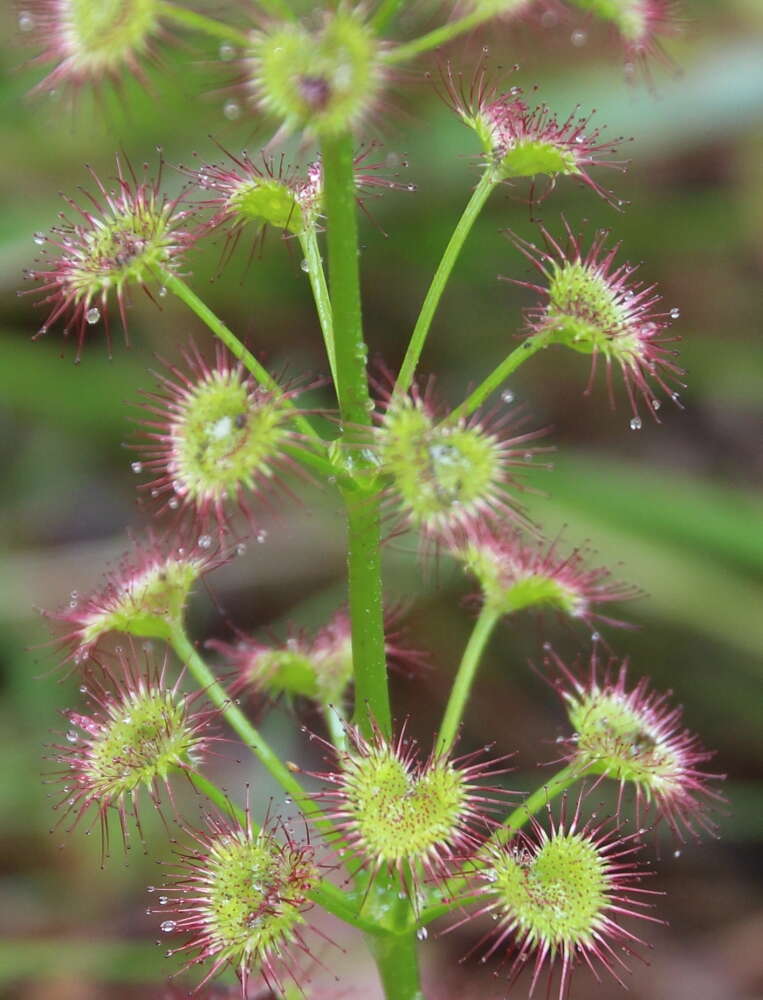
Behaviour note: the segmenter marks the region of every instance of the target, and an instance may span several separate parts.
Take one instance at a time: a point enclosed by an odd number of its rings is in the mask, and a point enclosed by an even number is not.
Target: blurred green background
[[[718,750],[715,769],[728,774],[729,814],[721,818],[721,841],[662,850],[658,866],[669,928],[645,932],[656,949],[630,979],[638,1000],[751,1000],[763,996],[763,910],[756,880],[762,809],[763,543],[760,489],[763,466],[763,4],[758,0],[686,0],[683,36],[667,44],[681,73],[655,67],[654,88],[628,86],[607,30],[575,16],[499,26],[454,45],[449,54],[467,69],[489,41],[492,66],[523,64],[515,79],[564,115],[578,102],[614,135],[630,136],[628,174],[600,170],[595,177],[632,204],[620,215],[586,189],[562,180],[539,212],[556,233],[561,212],[574,226],[611,227],[645,280],[659,282],[666,304],[680,309],[681,354],[690,379],[683,410],[662,406],[662,422],[633,433],[622,393],[612,413],[601,385],[586,398],[587,360],[555,349],[532,360],[509,384],[537,426],[551,426],[555,469],[534,474],[532,509],[550,534],[564,525],[570,543],[591,539],[600,559],[648,594],[621,613],[640,628],[626,633],[602,629],[612,648],[684,704],[687,724]],[[113,362],[95,332],[78,368],[59,332],[29,342],[45,315],[15,293],[35,255],[32,233],[49,228],[62,206],[57,193],[87,182],[84,161],[109,177],[118,148],[139,164],[160,144],[171,164],[218,157],[208,134],[233,150],[257,150],[269,134],[251,117],[226,118],[227,76],[215,44],[193,36],[161,50],[161,67],[150,73],[152,94],[128,83],[120,99],[81,100],[70,114],[57,99],[26,97],[40,70],[25,66],[14,14],[6,8],[0,22],[0,175],[4,203],[0,218],[0,427],[3,557],[0,566],[0,812],[0,998],[164,997],[167,967],[145,891],[169,853],[156,817],[148,817],[148,857],[135,850],[126,866],[119,849],[100,872],[96,838],[55,830],[42,747],[63,724],[58,710],[78,704],[77,680],[45,676],[56,662],[37,608],[53,608],[97,583],[105,566],[125,549],[127,527],[144,524],[130,470],[130,404],[151,384],[155,353],[174,359],[189,337],[208,347],[211,335],[180,305],[163,299],[161,311],[138,295],[130,311],[131,350],[116,336]],[[431,58],[392,82],[388,106],[370,131],[381,145],[377,156],[418,192],[392,191],[367,202],[362,255],[366,321],[372,355],[396,367],[433,268],[475,178],[475,140],[446,109],[422,74],[436,64]],[[342,599],[342,525],[335,496],[309,489],[302,504],[287,504],[267,525],[267,539],[210,580],[193,605],[194,637],[230,636],[231,623],[251,630],[320,623]],[[496,276],[528,277],[529,269],[500,231],[508,226],[530,237],[526,187],[496,194],[469,241],[434,325],[423,363],[453,403],[509,349],[531,296]],[[270,233],[262,255],[248,264],[244,245],[214,283],[222,242],[191,255],[192,282],[215,310],[277,370],[321,372],[325,369],[307,283],[295,251]],[[547,637],[568,658],[587,645],[586,633],[526,620],[502,629],[491,648],[464,726],[463,749],[496,739],[498,752],[520,751],[514,787],[533,787],[565,724],[553,694],[526,665]],[[445,559],[425,573],[405,539],[386,553],[389,594],[410,601],[407,625],[413,642],[430,653],[432,669],[420,678],[394,678],[395,711],[426,744],[437,721],[471,621],[461,604],[469,585]],[[477,931],[428,941],[423,954],[432,997],[504,997],[506,987],[472,963],[456,968]],[[350,954],[320,947],[318,956],[347,975],[347,997],[376,997],[375,985],[343,931],[321,924]],[[262,804],[274,789],[231,745],[212,769],[236,795],[251,780]],[[278,707],[262,724],[287,756],[312,765],[289,711]],[[581,971],[573,995],[602,999],[619,993]],[[430,17],[410,4],[408,32]],[[588,33],[585,46],[570,44],[581,24]],[[169,169],[168,187],[179,188],[183,177]],[[189,797],[183,805],[193,818],[200,806]],[[304,164],[313,150],[293,153]]]

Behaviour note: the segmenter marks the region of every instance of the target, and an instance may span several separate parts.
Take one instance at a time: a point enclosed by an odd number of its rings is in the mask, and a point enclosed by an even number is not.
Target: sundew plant
[[[531,27],[550,10],[527,0],[309,5],[273,0],[215,15],[161,0],[27,0],[18,10],[18,27],[41,70],[37,92],[53,91],[76,115],[82,97],[102,96],[132,74],[161,95],[163,46],[195,34],[215,40],[228,79],[226,114],[242,131],[238,145],[214,140],[192,166],[166,162],[152,150],[116,150],[112,172],[88,168],[49,232],[37,234],[24,289],[42,309],[39,336],[68,338],[77,363],[106,348],[118,365],[135,297],[176,298],[207,327],[208,335],[167,351],[142,399],[129,461],[150,523],[94,593],[79,593],[48,615],[60,664],[78,676],[81,699],[49,753],[60,789],[59,822],[78,832],[99,831],[104,864],[137,839],[162,863],[162,884],[150,887],[152,919],[166,948],[167,976],[200,995],[219,978],[232,997],[345,997],[312,986],[317,965],[330,971],[346,924],[360,932],[386,1000],[441,1000],[421,985],[419,952],[427,938],[474,922],[475,951],[513,994],[568,996],[576,966],[623,984],[631,959],[659,940],[660,890],[648,867],[658,827],[677,841],[714,832],[713,805],[720,798],[706,751],[671,701],[612,649],[623,603],[640,593],[599,565],[587,547],[547,536],[525,507],[528,470],[546,465],[554,434],[514,405],[506,380],[522,365],[551,366],[565,348],[581,356],[581,394],[601,379],[628,435],[680,404],[684,376],[676,347],[677,308],[666,304],[609,232],[578,230],[552,211],[555,187],[577,182],[580,200],[603,198],[618,221],[617,178],[626,165],[620,143],[579,106],[558,117],[472,42],[477,27],[510,34],[519,18]],[[415,317],[403,359],[370,360],[364,332],[358,217],[373,195],[410,198],[385,145],[412,85],[433,87],[458,121],[476,174]],[[264,512],[310,485],[337,496],[346,520],[346,599],[313,633],[298,623],[285,641],[249,635],[234,626],[230,642],[189,636],[186,621],[190,594],[262,535]],[[422,364],[444,290],[457,275],[460,252],[490,195],[508,189],[505,260],[488,263],[530,298],[520,335],[463,399],[447,400]],[[505,621],[527,614],[544,617],[534,668],[557,694],[568,716],[566,735],[539,748],[535,791],[511,792],[513,760],[492,751],[459,748],[460,727],[487,647]],[[220,269],[249,253],[244,282],[258,282],[258,253],[273,252],[280,237],[308,276],[326,361],[322,372],[277,371],[203,301],[207,276],[193,271],[194,250],[208,240],[221,247]],[[411,541],[425,573],[456,565],[474,584],[474,625],[454,676],[428,658],[403,622],[407,609],[382,577],[384,547]],[[589,18],[606,21],[635,87],[647,85],[679,20],[668,0],[571,0]],[[389,700],[388,671],[432,672],[443,691],[444,715],[427,742],[413,740]],[[239,756],[252,754],[279,786],[282,797],[265,801],[257,786],[223,790],[210,779],[208,761],[233,741]],[[264,711],[277,701],[312,710],[307,727],[294,722],[305,759],[282,760],[260,731]],[[550,640],[558,627],[580,637],[577,661],[563,661]],[[533,241],[511,232],[512,212],[540,214]],[[140,816],[148,808],[164,816],[164,839],[146,838]],[[190,814],[179,791],[190,783],[204,807]],[[296,145],[304,166],[289,165]]]

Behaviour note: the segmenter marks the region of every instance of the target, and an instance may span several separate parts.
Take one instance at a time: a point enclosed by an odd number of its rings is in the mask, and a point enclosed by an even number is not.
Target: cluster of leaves
[[[415,375],[434,312],[467,233],[493,189],[520,180],[571,178],[612,201],[592,173],[611,165],[615,147],[575,111],[565,121],[491,80],[482,61],[467,82],[447,64],[439,76],[448,105],[481,142],[481,176],[434,277],[399,372],[369,379],[358,309],[354,205],[372,189],[396,187],[357,139],[369,118],[382,113],[392,66],[491,18],[524,17],[532,4],[477,0],[429,35],[394,45],[383,34],[398,5],[382,2],[373,14],[347,4],[299,21],[277,0],[249,33],[154,0],[117,4],[37,0],[20,13],[20,27],[39,36],[43,59],[55,65],[40,87],[79,87],[140,69],[170,22],[223,37],[246,108],[277,123],[272,145],[295,131],[321,149],[303,174],[271,154],[233,156],[183,172],[189,184],[176,199],[164,194],[162,172],[141,175],[120,158],[114,180],[94,179],[96,190],[36,242],[44,249],[29,275],[50,310],[41,333],[60,323],[76,337],[78,359],[91,330],[107,325],[113,297],[125,328],[129,291],[177,295],[219,338],[213,358],[192,343],[180,363],[167,363],[143,403],[142,435],[132,467],[160,527],[136,545],[99,591],[53,614],[66,655],[82,671],[88,711],[68,713],[70,728],[53,752],[65,783],[64,815],[101,821],[106,846],[109,815],[117,814],[125,842],[143,791],[158,808],[162,786],[189,841],[159,900],[162,932],[185,937],[175,951],[208,966],[203,983],[229,965],[237,971],[245,997],[255,978],[284,995],[299,952],[309,952],[305,915],[313,903],[369,933],[399,941],[459,906],[495,918],[486,954],[508,953],[513,976],[534,956],[531,992],[545,966],[560,968],[559,997],[565,997],[574,965],[600,963],[620,982],[620,949],[639,941],[621,918],[653,919],[642,876],[640,833],[623,834],[617,820],[583,819],[587,792],[607,778],[634,794],[640,823],[665,820],[678,838],[711,827],[708,756],[671,706],[643,681],[629,686],[626,662],[602,656],[595,632],[589,672],[567,667],[546,644],[543,671],[560,694],[571,721],[559,773],[513,809],[501,780],[508,763],[478,754],[453,756],[460,723],[484,647],[501,619],[530,609],[590,627],[617,626],[604,607],[638,594],[589,561],[588,551],[545,539],[522,507],[522,473],[545,450],[505,392],[498,407],[482,406],[520,364],[553,344],[590,356],[592,380],[602,364],[614,400],[613,372],[621,375],[637,431],[643,407],[657,420],[663,394],[677,402],[681,376],[667,332],[676,310],[662,310],[656,289],[639,282],[600,232],[587,247],[565,223],[562,240],[541,227],[542,247],[509,236],[539,271],[539,283],[519,282],[538,294],[519,345],[462,403],[450,410]],[[224,685],[189,642],[183,618],[195,582],[244,550],[243,532],[258,536],[262,506],[308,475],[339,487],[350,524],[349,603],[312,637],[297,631],[282,643],[245,635],[215,646],[235,675]],[[314,296],[338,409],[335,433],[325,436],[302,400],[308,381],[276,378],[203,303],[182,276],[189,249],[215,232],[225,232],[224,263],[245,232],[267,227],[300,244]],[[477,581],[480,613],[450,694],[441,729],[428,753],[391,727],[385,667],[422,661],[382,614],[379,557],[381,512],[390,534],[416,532],[423,552],[449,554]],[[204,777],[201,768],[213,745],[210,713],[194,707],[201,692],[282,786],[323,842],[325,857],[288,822],[273,818],[259,826]],[[310,796],[237,705],[241,694],[311,703],[325,718],[331,769],[318,775],[322,789]],[[630,61],[645,59],[670,21],[660,0],[575,1],[619,30]],[[188,697],[148,653],[142,666],[138,640],[158,640],[170,645],[202,691]],[[172,782],[182,775],[213,805],[204,830],[191,829],[177,814]],[[416,973],[379,967],[389,997],[414,997]],[[577,782],[581,793],[544,826],[533,815]],[[324,874],[330,859],[346,868],[353,889],[338,889]],[[328,244],[330,292],[319,247],[325,230]],[[127,637],[112,659],[108,644],[115,633]]]

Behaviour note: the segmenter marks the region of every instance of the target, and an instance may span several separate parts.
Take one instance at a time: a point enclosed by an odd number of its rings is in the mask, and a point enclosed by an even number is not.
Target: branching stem
[[[487,14],[480,10],[476,10],[461,18],[445,24],[409,42],[398,45],[384,53],[385,60],[390,63],[396,63],[410,60],[423,53],[443,45],[456,38],[467,31],[477,27],[494,16],[491,12]]]
[[[248,33],[207,16],[165,0],[159,4],[159,13],[163,17],[187,28],[220,40],[229,42],[243,49],[248,49],[251,43]],[[270,13],[283,18],[292,18],[293,14],[282,0],[260,0],[259,6]]]
[[[405,393],[411,384],[425,344],[433,318],[447,283],[466,239],[489,196],[496,185],[492,170],[488,169],[482,176],[452,234],[429,287],[411,337],[395,386],[395,393]]]
[[[495,610],[485,604],[480,613],[466,647],[448,700],[437,743],[437,752],[444,755],[450,752],[456,739],[465,708],[469,698],[476,673],[488,642],[500,616]]]
[[[316,231],[311,226],[299,235],[299,240],[304,256],[304,260],[311,286],[328,359],[330,371],[335,384],[337,379],[333,327],[332,308]]]
[[[550,334],[540,333],[528,337],[503,360],[463,402],[452,411],[445,420],[449,422],[467,417],[482,405],[505,381],[512,374],[527,360],[540,350],[548,345]]]

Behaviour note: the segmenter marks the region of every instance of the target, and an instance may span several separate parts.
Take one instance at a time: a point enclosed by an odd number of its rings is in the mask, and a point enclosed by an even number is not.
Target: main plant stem
[[[361,445],[369,439],[371,403],[366,372],[367,348],[363,337],[358,258],[358,242],[352,135],[348,134],[324,140],[322,145],[330,286],[336,366],[336,386],[343,432],[342,441],[353,464],[363,463]],[[347,513],[348,545],[348,578],[355,688],[355,719],[366,736],[370,736],[374,722],[387,737],[392,733],[386,668],[380,550],[381,534],[378,492],[372,487],[363,491],[344,491]]]
[[[416,931],[412,930],[404,934],[366,937],[370,949],[374,957],[383,987],[386,1000],[424,1000],[424,995],[421,989],[418,963]]]
[[[409,387],[419,361],[434,315],[454,266],[466,239],[490,194],[496,185],[492,170],[488,168],[482,176],[452,234],[429,287],[420,312],[395,385],[395,393],[405,393]]]
[[[453,747],[478,668],[488,641],[500,615],[486,604],[481,611],[466,647],[447,704],[437,743],[437,751],[442,755],[448,754]]]
[[[352,468],[357,470],[358,483],[367,485],[354,491],[343,490],[347,514],[347,564],[355,691],[355,719],[365,736],[371,738],[375,725],[389,739],[392,728],[386,665],[381,567],[381,527],[379,493],[374,483],[374,467],[364,459],[362,448],[370,439],[372,404],[366,370],[367,349],[362,328],[356,200],[352,134],[324,139],[321,150],[324,176],[324,196],[336,369],[336,387],[342,426],[342,445]],[[411,907],[407,900],[401,900],[402,933],[367,937],[387,1000],[422,1000]]]

